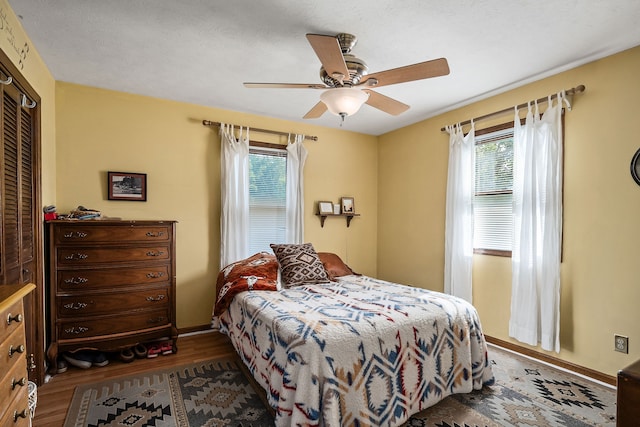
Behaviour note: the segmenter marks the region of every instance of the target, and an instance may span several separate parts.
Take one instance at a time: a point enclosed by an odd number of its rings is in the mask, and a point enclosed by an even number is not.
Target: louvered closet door
[[[34,206],[36,185],[34,139],[34,111],[21,106],[20,101],[21,94],[14,84],[2,84],[0,88],[2,97],[1,112],[2,157],[0,163],[2,178],[0,186],[0,284],[38,283],[36,252],[37,242]],[[28,365],[33,368],[29,375],[39,384],[43,376],[43,363],[37,363],[43,359],[43,336],[41,331],[44,326],[44,322],[41,305],[35,292],[25,298],[24,302]]]
[[[2,268],[3,283],[9,284],[14,283],[21,283],[21,263],[20,208],[20,194],[19,190],[21,180],[19,132],[19,116],[17,99],[18,94],[10,86],[3,89],[2,115],[3,123],[3,184],[2,193],[3,201],[2,205],[3,225],[2,229],[3,233]]]
[[[3,234],[2,264],[0,268],[3,278],[3,283],[26,283],[34,280],[32,264],[34,260],[33,189],[33,172],[32,127],[30,111],[21,107],[18,101],[20,94],[12,87],[6,87],[3,91],[2,115],[3,135],[3,147],[2,230]]]
[[[33,156],[34,152],[33,147],[33,118],[31,114],[31,110],[21,108],[20,111],[20,175],[20,207],[21,257],[21,271],[23,283],[35,282],[35,236],[34,199],[35,175],[33,169],[35,162]]]

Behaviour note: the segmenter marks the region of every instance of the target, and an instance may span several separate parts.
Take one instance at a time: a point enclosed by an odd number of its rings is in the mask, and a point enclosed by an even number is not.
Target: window
[[[476,132],[475,186],[474,207],[474,252],[479,253],[503,256],[511,256],[513,228],[512,202],[513,176],[513,125],[510,123]]]
[[[287,152],[282,148],[272,148],[251,142],[249,162],[249,249],[251,254],[263,251],[271,252],[270,243],[285,243],[286,206],[286,172]]]

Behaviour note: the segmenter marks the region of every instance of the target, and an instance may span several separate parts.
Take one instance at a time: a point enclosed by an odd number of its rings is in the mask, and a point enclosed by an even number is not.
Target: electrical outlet
[[[614,335],[615,339],[615,348],[614,346],[615,351],[616,351],[628,354],[628,344],[629,338],[625,336],[617,335],[618,334]]]

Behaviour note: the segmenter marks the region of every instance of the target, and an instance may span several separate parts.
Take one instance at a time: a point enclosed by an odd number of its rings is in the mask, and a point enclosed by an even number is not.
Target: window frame
[[[286,184],[286,172],[287,152],[286,150],[287,146],[283,144],[277,144],[258,141],[249,140],[249,155],[253,154],[266,155],[270,155],[276,157],[284,158],[285,162],[285,186]],[[249,209],[249,223],[251,220],[251,203]],[[268,250],[268,248],[264,248],[261,250]],[[286,196],[286,189],[285,191],[285,198]],[[286,208],[286,201],[285,203],[285,210]],[[249,241],[249,247],[251,244]],[[273,243],[279,243],[278,241]],[[249,238],[251,235],[249,233]],[[286,217],[285,222],[286,224]]]
[[[512,121],[503,123],[479,130],[475,130],[475,137],[506,130],[511,129],[513,134],[514,125]],[[512,257],[512,251],[482,248],[475,248],[474,244],[473,254],[477,254],[504,257]],[[500,191],[490,194],[513,194],[513,190],[509,191]],[[475,206],[475,179],[474,181],[474,210]],[[476,140],[474,148],[479,144]],[[474,231],[475,229],[475,213],[474,215]],[[475,161],[473,166],[476,167]],[[482,145],[484,142],[480,142]]]
[[[563,154],[562,159],[562,192],[561,203],[563,208],[562,211],[562,221],[564,224],[564,180],[565,158],[564,154],[565,150],[565,109],[563,108],[561,113],[562,147]],[[482,135],[511,128],[514,128],[514,121],[510,121],[475,131],[475,136]],[[507,251],[491,249],[476,249],[474,246],[474,254],[489,255],[493,256],[508,257],[512,257],[512,251]],[[561,242],[560,246],[561,260],[563,259],[564,237],[564,226],[562,229]],[[520,118],[520,124],[523,125],[526,123],[526,118]],[[543,113],[539,115],[542,117]]]

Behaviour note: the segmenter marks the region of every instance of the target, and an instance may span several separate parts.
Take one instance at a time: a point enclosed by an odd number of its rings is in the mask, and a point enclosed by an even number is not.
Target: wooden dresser
[[[639,425],[640,421],[640,359],[618,372],[617,381],[617,413],[616,426],[621,427],[635,427]]]
[[[175,299],[175,221],[56,220],[48,222],[49,272],[49,331],[50,341],[47,357],[55,374],[59,352],[83,349],[94,349],[104,351],[113,351],[160,339],[172,339],[175,352],[177,337]]]
[[[25,285],[0,285],[0,376],[1,380],[0,395],[0,426],[30,426],[30,415],[28,397],[28,379],[25,335],[23,298],[29,294],[36,287],[32,284]]]

